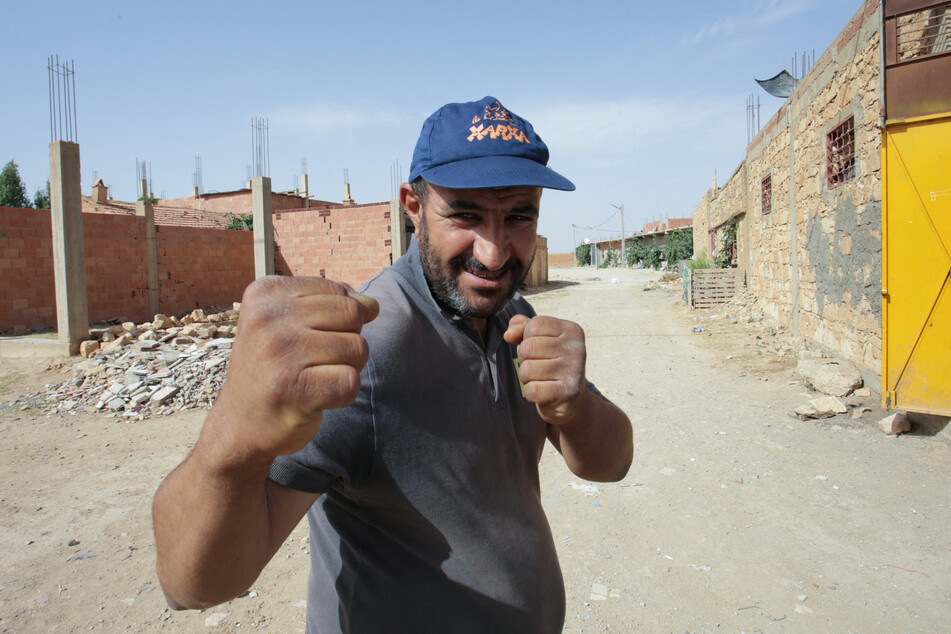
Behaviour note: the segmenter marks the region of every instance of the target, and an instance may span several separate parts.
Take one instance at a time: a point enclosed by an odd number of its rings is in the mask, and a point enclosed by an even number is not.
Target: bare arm
[[[323,410],[351,404],[360,389],[359,372],[367,360],[366,341],[358,334],[364,323],[374,319],[379,309],[371,299],[368,304],[348,297],[345,288],[327,280],[266,278],[254,282],[245,293],[239,330],[223,391],[208,417],[192,453],[162,482],[153,502],[153,519],[156,539],[158,576],[171,606],[177,608],[205,608],[228,600],[245,592],[318,496],[284,487],[266,478],[275,456],[293,453],[306,445],[320,427]]]
[[[616,481],[625,477],[633,458],[633,436],[630,421],[623,411],[604,397],[588,390],[584,372],[586,356],[583,331],[577,324],[549,317],[528,318],[517,314],[510,321],[505,340],[517,345],[520,362],[520,375],[527,399],[535,403],[541,417],[550,424],[548,438],[563,456],[569,469],[578,476],[592,481]]]

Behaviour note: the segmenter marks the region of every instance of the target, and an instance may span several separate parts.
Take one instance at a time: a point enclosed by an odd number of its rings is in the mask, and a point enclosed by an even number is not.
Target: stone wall
[[[694,251],[709,250],[730,218],[738,219],[736,266],[746,269],[748,284],[759,310],[833,352],[876,374],[881,372],[881,191],[880,168],[880,8],[876,0],[868,0],[799,84],[795,92],[763,128],[747,149],[746,157],[723,188],[708,190],[694,211]],[[827,134],[850,117],[854,120],[855,160],[854,178],[831,186],[827,180]],[[764,210],[762,192],[764,179],[770,182],[771,204]]]

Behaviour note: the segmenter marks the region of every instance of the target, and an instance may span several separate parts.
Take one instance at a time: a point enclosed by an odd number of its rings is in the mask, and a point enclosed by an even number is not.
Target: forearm
[[[562,455],[571,471],[577,476],[591,481],[606,482],[618,481],[627,474],[633,459],[633,435],[630,421],[622,410],[605,398],[586,389],[575,409],[576,415],[558,425],[553,425],[551,439]]]
[[[212,412],[192,453],[163,482],[154,498],[153,515],[157,554],[157,573],[170,603],[179,608],[205,608],[238,596],[252,584],[271,556],[271,522],[269,518],[267,473],[270,460],[242,455],[229,459],[226,440],[222,440]]]

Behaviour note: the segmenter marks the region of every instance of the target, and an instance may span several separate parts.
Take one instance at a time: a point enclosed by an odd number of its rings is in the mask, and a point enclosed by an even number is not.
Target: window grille
[[[761,204],[762,214],[767,214],[771,213],[772,209],[771,182],[771,175],[767,175],[761,182]]]
[[[834,187],[854,178],[855,174],[855,152],[854,129],[854,118],[850,117],[827,134],[827,187]]]
[[[899,61],[903,61],[945,53],[951,52],[951,3],[902,16],[897,21],[897,52]]]

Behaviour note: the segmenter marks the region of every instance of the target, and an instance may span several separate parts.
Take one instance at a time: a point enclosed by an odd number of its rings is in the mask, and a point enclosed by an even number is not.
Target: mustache
[[[463,268],[472,269],[481,272],[488,272],[492,271],[474,256],[459,256],[449,261],[455,270],[459,270]],[[493,272],[501,274],[513,269],[519,269],[521,264],[514,258],[509,258],[500,268]]]

